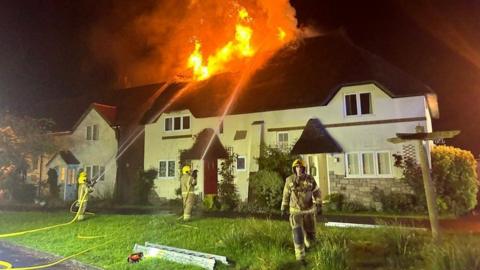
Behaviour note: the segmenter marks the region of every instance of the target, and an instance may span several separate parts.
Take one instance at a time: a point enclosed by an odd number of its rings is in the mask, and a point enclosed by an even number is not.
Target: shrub
[[[252,195],[255,205],[261,208],[265,208],[271,210],[279,209],[282,199],[283,192],[284,182],[279,174],[275,172],[266,170],[261,170],[249,177],[249,184],[253,193]]]
[[[393,192],[387,194],[382,190],[375,187],[372,191],[372,196],[374,201],[381,203],[383,211],[387,211],[400,213],[405,212],[413,212],[419,210],[421,211],[425,209],[421,208],[418,208],[417,196],[413,194]]]
[[[234,182],[233,165],[237,159],[233,153],[229,153],[229,156],[221,164],[219,172],[220,176],[222,177],[219,183],[218,188],[218,198],[221,205],[221,210],[231,210],[235,209],[238,205],[240,201],[239,195],[236,186]]]
[[[260,169],[270,171],[277,172],[282,179],[286,179],[290,175],[292,174],[292,168],[291,168],[293,161],[299,156],[293,156],[288,153],[291,151],[284,151],[278,148],[273,147],[264,145],[261,145],[261,151],[260,156],[257,160]]]
[[[478,191],[478,181],[476,171],[476,162],[471,152],[454,147],[444,146],[435,146],[431,152],[432,162],[432,178],[437,196],[437,206],[440,212],[458,215],[468,212],[476,206],[477,202],[476,195]],[[415,202],[417,211],[421,209],[426,210],[426,202],[422,176],[420,167],[411,159],[406,159],[402,162],[398,162],[399,158],[397,156],[397,165],[403,169],[403,175],[408,185],[412,187],[416,196]]]
[[[18,177],[10,177],[3,181],[5,182],[2,184],[2,188],[6,189],[10,194],[13,199],[19,202],[24,203],[31,203],[34,201],[36,190],[35,186],[33,184],[29,184],[27,183],[22,179]]]
[[[147,204],[149,195],[152,190],[154,186],[154,179],[156,178],[157,174],[158,173],[156,169],[150,169],[146,171],[140,170],[138,173],[138,177],[137,181],[135,181],[133,186],[134,194],[134,203],[141,204]]]
[[[348,201],[344,202],[342,207],[342,211],[351,212],[355,212],[364,211],[368,210],[363,204],[357,201]]]
[[[208,194],[204,196],[203,204],[204,208],[208,210],[216,210],[220,209],[221,206],[218,200],[217,195],[213,194]]]
[[[470,151],[463,150],[458,148],[446,146],[438,146],[433,148],[432,154],[433,168],[432,172],[438,198],[437,203],[441,212],[453,213],[457,215],[463,214],[473,209],[477,203],[478,182],[476,170],[476,161]]]
[[[332,193],[328,195],[327,194],[326,200],[329,201],[328,206],[328,208],[332,210],[336,210],[340,211],[344,208],[343,207],[345,200],[345,195],[341,193]]]

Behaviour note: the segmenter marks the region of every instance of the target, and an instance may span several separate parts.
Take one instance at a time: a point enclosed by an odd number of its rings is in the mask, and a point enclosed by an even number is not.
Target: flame
[[[279,40],[284,41],[286,36],[286,32],[280,27],[278,27],[278,36]]]
[[[202,80],[206,79],[223,68],[225,64],[235,58],[244,58],[253,56],[255,52],[251,45],[251,40],[253,33],[253,31],[251,27],[244,23],[252,20],[246,9],[242,7],[238,13],[239,22],[235,25],[235,36],[234,41],[229,42],[221,48],[213,55],[208,57],[207,63],[204,63],[202,54],[200,50],[201,44],[197,39],[195,42],[195,48],[189,57],[187,67],[193,70],[193,78],[196,80]]]

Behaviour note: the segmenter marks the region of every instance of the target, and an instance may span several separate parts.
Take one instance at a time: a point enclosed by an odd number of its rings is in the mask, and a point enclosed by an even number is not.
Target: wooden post
[[[420,166],[421,168],[428,210],[432,233],[433,241],[438,241],[440,237],[440,230],[438,218],[438,213],[436,205],[436,194],[433,188],[434,187],[430,172],[430,169],[427,152],[424,144],[429,142],[429,140],[452,138],[461,132],[457,130],[449,131],[440,131],[425,133],[422,126],[417,126],[416,133],[396,133],[397,137],[388,139],[389,142],[394,143],[402,143],[408,141],[417,141],[419,152]]]
[[[436,205],[436,194],[433,188],[433,182],[431,176],[428,160],[427,152],[426,152],[423,140],[417,140],[419,149],[420,160],[420,164],[424,186],[429,216],[430,223],[432,232],[432,236],[435,242],[439,240],[439,228],[438,213]]]

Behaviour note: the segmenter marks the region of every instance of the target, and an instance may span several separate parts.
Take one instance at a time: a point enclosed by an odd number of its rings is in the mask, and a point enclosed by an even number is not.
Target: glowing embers
[[[193,80],[202,80],[206,79],[217,72],[223,69],[225,64],[231,60],[253,56],[255,52],[251,45],[251,40],[253,33],[253,29],[247,24],[252,21],[252,20],[245,8],[241,8],[238,13],[238,20],[235,29],[235,35],[234,40],[229,42],[221,48],[213,55],[208,57],[206,64],[201,51],[201,44],[197,39],[195,42],[195,49],[189,57],[187,67],[192,69],[193,73]]]

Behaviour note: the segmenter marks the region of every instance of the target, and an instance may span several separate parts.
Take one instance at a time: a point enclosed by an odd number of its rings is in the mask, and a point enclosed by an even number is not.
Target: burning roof
[[[308,38],[287,45],[276,53],[259,69],[252,76],[246,85],[242,88],[236,101],[230,110],[228,114],[238,114],[267,111],[326,105],[338,90],[342,86],[355,84],[374,83],[380,87],[391,97],[396,97],[420,95],[433,92],[425,85],[420,83],[410,76],[377,56],[353,44],[339,32],[327,35]],[[184,83],[175,83],[170,86],[160,95],[155,104],[143,118],[143,123],[147,123],[159,109],[170,103],[165,112],[189,109],[195,117],[209,117],[222,115],[224,105],[227,101],[240,75],[239,73],[222,73],[203,81]],[[187,90],[180,90],[189,83]],[[185,92],[173,99],[180,91]]]

